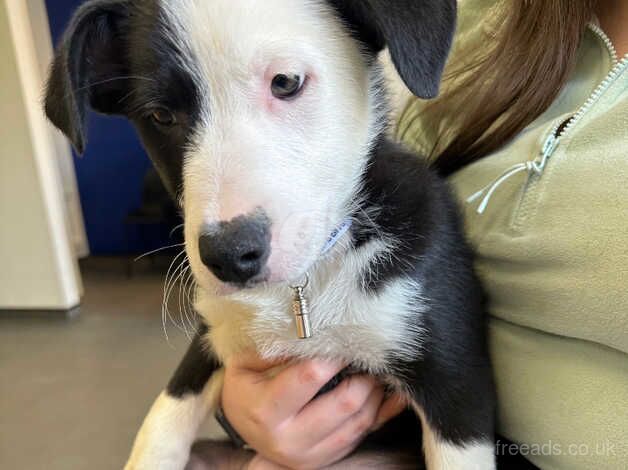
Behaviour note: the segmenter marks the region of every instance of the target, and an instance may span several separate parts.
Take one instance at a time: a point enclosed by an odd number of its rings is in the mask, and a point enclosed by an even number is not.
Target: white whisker
[[[134,259],[134,263],[148,256],[173,248],[184,246],[184,243],[179,243],[181,244],[176,244],[159,248],[148,252],[141,255]]]
[[[172,274],[171,278],[167,285],[164,302],[165,302],[166,313],[168,318],[175,327],[184,332],[185,332],[185,328],[184,328],[178,323],[174,319],[170,314],[169,305],[169,301],[173,291],[182,277],[186,269],[187,257],[184,257]]]
[[[186,313],[185,313],[182,300],[184,299],[184,295],[185,283],[187,282],[188,276],[190,272],[190,267],[188,264],[181,272],[178,278],[179,279],[178,294],[178,299],[179,317],[181,322],[181,326],[187,337],[189,341],[191,338],[187,327],[189,326],[189,320]]]
[[[188,278],[187,286],[184,292],[185,298],[184,307],[189,315],[191,321],[190,321],[193,332],[195,333],[197,328],[197,314],[194,305],[195,301],[196,289],[196,281],[192,271]]]
[[[176,226],[170,231],[169,236],[172,237],[175,232],[180,229],[184,227],[184,224],[179,224],[181,225]]]
[[[90,83],[84,86],[80,87],[68,92],[68,96],[71,93],[75,93],[86,90],[95,86],[101,85],[117,81],[126,80],[142,80],[154,82],[156,81],[155,79],[141,76],[117,76],[119,77],[114,77]]]
[[[182,250],[179,254],[174,257],[170,264],[166,273],[164,284],[164,288],[162,298],[162,324],[165,336],[169,345],[170,343],[169,338],[167,332],[167,318],[170,317],[168,309],[167,300],[168,300],[167,295],[170,278],[179,269],[180,263],[174,271],[172,271],[173,267],[179,258],[184,255],[183,259],[185,262],[185,250]]]

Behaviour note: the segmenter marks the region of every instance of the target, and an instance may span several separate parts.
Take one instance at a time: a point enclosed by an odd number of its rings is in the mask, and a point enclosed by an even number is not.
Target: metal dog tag
[[[312,334],[309,316],[309,305],[304,293],[304,289],[307,285],[291,287],[294,291],[293,306],[293,312],[294,312],[297,334],[300,339],[306,339],[311,338]]]
[[[298,338],[303,339],[307,339],[312,337],[312,332],[309,314],[309,304],[304,292],[309,283],[309,276],[306,272],[304,285],[298,286],[289,286],[294,290],[293,305],[293,310]],[[352,221],[349,217],[336,229],[332,232],[321,252],[321,256],[326,255],[350,229],[352,225]]]

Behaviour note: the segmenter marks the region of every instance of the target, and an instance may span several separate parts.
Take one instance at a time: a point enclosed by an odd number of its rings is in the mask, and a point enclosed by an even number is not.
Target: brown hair
[[[470,54],[468,50],[464,51],[470,59],[447,74],[443,97],[427,106],[424,112],[428,120],[435,119],[441,129],[434,147],[434,164],[441,174],[448,175],[466,165],[495,151],[519,133],[550,106],[560,92],[573,68],[584,31],[593,17],[596,0],[506,0],[502,4],[496,37],[488,51],[480,51]],[[453,103],[465,103],[453,112],[456,107]],[[453,129],[453,133],[447,134],[447,129]]]

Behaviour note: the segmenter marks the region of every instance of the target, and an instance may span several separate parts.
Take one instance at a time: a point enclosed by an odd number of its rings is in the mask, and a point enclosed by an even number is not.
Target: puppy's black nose
[[[267,218],[259,215],[238,217],[228,222],[222,222],[206,229],[205,233],[199,238],[199,252],[202,261],[218,279],[224,282],[243,284],[261,274],[270,254],[270,225]]]

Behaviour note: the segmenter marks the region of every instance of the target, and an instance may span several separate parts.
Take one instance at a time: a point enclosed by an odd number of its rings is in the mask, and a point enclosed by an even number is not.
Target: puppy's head
[[[387,45],[401,77],[416,95],[426,98],[436,95],[455,26],[455,0],[94,0],[86,3],[76,14],[58,50],[47,89],[46,111],[51,121],[67,135],[80,153],[85,147],[85,119],[88,106],[102,113],[125,115],[133,122],[148,152],[172,194],[180,199],[185,217],[186,249],[198,282],[206,288],[223,282],[242,286],[264,281],[296,281],[316,259],[330,232],[342,222],[359,187],[370,149],[382,128],[375,55]]]

